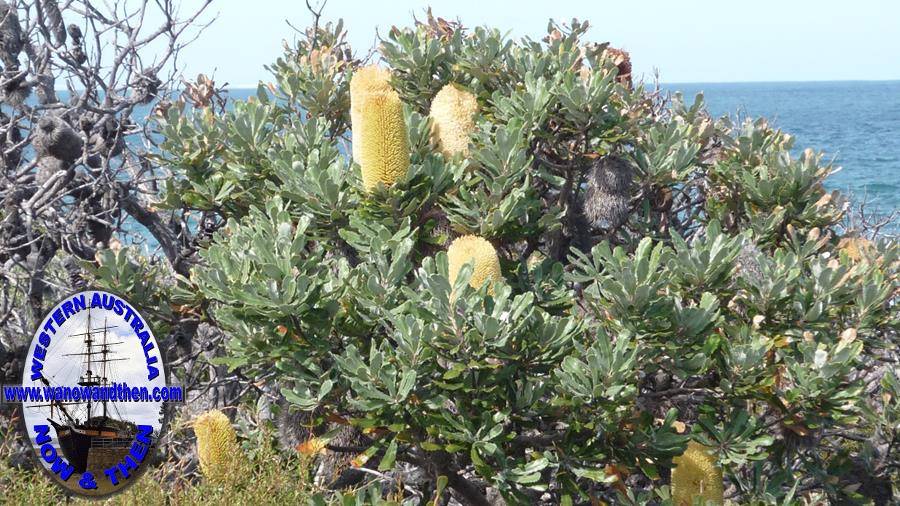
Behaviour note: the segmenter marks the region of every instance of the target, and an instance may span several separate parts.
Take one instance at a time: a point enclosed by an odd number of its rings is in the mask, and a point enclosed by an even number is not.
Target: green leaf
[[[378,469],[380,471],[387,471],[392,469],[394,465],[396,457],[397,449],[397,440],[393,438],[388,446],[384,456],[379,464]]]

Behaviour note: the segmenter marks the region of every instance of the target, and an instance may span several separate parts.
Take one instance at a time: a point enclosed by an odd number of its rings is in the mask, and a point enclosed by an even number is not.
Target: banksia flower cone
[[[457,153],[468,154],[469,137],[475,126],[475,116],[478,106],[475,96],[471,93],[458,88],[452,83],[445,86],[437,93],[432,102],[430,112],[430,116],[432,120],[432,134],[441,151],[446,157]]]
[[[719,505],[724,504],[724,487],[722,470],[716,464],[716,456],[709,454],[710,449],[698,443],[690,441],[684,454],[673,459],[675,465],[671,477],[672,497],[676,506],[691,506],[695,498],[699,498],[701,504],[713,503]]]
[[[490,280],[492,284],[502,279],[499,260],[497,253],[493,246],[485,239],[477,236],[467,235],[455,239],[448,248],[448,269],[451,284],[455,283],[461,268],[470,261],[474,262],[474,269],[469,285],[477,289]]]
[[[359,107],[362,102],[363,95],[370,93],[381,93],[391,91],[390,80],[390,72],[386,69],[381,68],[375,65],[360,68],[354,72],[350,82],[351,108],[351,131],[355,132],[359,122]],[[352,144],[352,155],[355,160],[359,160],[358,145],[357,139],[354,137]]]
[[[205,478],[214,483],[221,483],[229,476],[235,475],[236,469],[236,464],[240,464],[241,449],[238,445],[235,432],[228,417],[218,410],[212,410],[197,417],[192,424],[197,440],[197,451],[201,470]]]
[[[375,92],[383,92],[391,90],[390,81],[391,74],[389,70],[371,64],[370,66],[362,67],[356,70],[351,78],[350,87],[351,97],[358,96],[364,93]]]
[[[388,187],[406,175],[410,162],[410,157],[407,133],[401,100],[395,91],[364,93],[356,104],[358,106],[357,121],[353,126],[353,143],[357,148],[358,156],[357,161],[361,167],[363,184],[368,192],[381,183]]]
[[[376,187],[379,182],[389,186],[405,175],[409,165],[409,150],[406,127],[403,115],[402,104],[396,92],[389,85],[390,72],[374,65],[357,70],[350,82],[351,108],[352,154],[361,168],[364,187],[368,192]]]

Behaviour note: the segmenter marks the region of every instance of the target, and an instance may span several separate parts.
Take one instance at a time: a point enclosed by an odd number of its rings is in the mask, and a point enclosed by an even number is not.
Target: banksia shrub
[[[705,505],[711,502],[716,505],[720,505],[724,503],[723,493],[724,495],[723,474],[721,468],[717,466],[715,455],[710,453],[708,448],[694,441],[690,441],[683,455],[673,458],[674,469],[672,470],[671,483],[672,497],[676,506],[692,506],[696,498],[700,498],[700,504]]]
[[[243,461],[242,451],[237,442],[236,434],[227,416],[219,410],[212,410],[197,417],[192,424],[197,440],[197,451],[201,470],[205,478],[214,483],[223,483],[228,476],[233,476],[237,469]]]
[[[832,504],[857,503],[896,481],[900,460],[885,453],[900,415],[900,381],[895,379],[898,311],[898,245],[883,238],[840,252],[841,238],[874,236],[845,226],[840,193],[826,191],[831,165],[821,156],[794,148],[791,138],[763,121],[711,117],[700,96],[688,101],[676,94],[667,100],[637,82],[633,89],[616,82],[630,73],[628,56],[587,38],[587,23],[552,24],[546,39],[511,40],[499,29],[466,30],[429,17],[429,23],[391,29],[378,47],[385,69],[358,69],[346,101],[347,87],[302,65],[277,67],[274,95],[314,104],[321,114],[240,103],[220,121],[271,125],[261,143],[251,145],[226,123],[215,140],[226,149],[197,163],[197,120],[169,116],[164,146],[181,198],[160,198],[186,215],[209,213],[213,237],[201,242],[190,285],[196,302],[227,335],[227,365],[284,395],[284,405],[317,415],[311,432],[326,440],[339,425],[352,443],[299,438],[284,445],[338,463],[322,476],[366,475],[342,471],[354,461],[390,474],[401,465],[450,477],[447,487],[466,504],[485,504],[496,490],[508,504],[582,504],[590,497],[612,504],[653,504],[663,469],[675,459],[673,490],[682,505],[693,497],[722,502],[723,477],[710,456],[684,436],[678,424],[701,426],[711,440],[728,442],[718,461],[737,479],[728,485],[737,504],[789,503],[795,476],[803,476],[803,488],[828,497]],[[450,305],[444,289],[471,262],[471,286],[505,295]],[[380,199],[361,198],[349,171],[358,162],[366,189],[403,180]],[[353,159],[347,154],[332,121],[352,114]],[[772,422],[788,415],[792,433],[807,434],[817,445],[796,445]],[[839,472],[857,463],[869,471],[862,486]],[[478,97],[478,133],[470,136],[474,99],[452,83],[462,83]],[[856,250],[873,262],[851,262]],[[855,443],[859,434],[873,441],[869,447]],[[343,34],[319,34],[327,40],[343,40]],[[453,160],[468,148],[468,164]]]
[[[468,153],[469,137],[475,126],[475,117],[478,107],[477,100],[473,94],[460,88],[452,83],[443,87],[436,95],[431,103],[430,114],[432,121],[432,131],[435,141],[442,153],[447,156],[459,153],[464,155]]]
[[[352,106],[357,109],[355,122],[352,127],[353,143],[357,153],[357,161],[361,168],[363,187],[370,192],[380,183],[389,186],[406,175],[410,161],[409,145],[402,104],[396,92],[388,90],[360,94]]]
[[[494,283],[502,279],[499,260],[496,250],[488,241],[481,237],[469,235],[456,238],[450,245],[447,251],[448,261],[448,272],[451,285],[454,284],[462,267],[469,262],[474,262],[473,272],[469,282],[470,286],[477,289],[487,282]]]

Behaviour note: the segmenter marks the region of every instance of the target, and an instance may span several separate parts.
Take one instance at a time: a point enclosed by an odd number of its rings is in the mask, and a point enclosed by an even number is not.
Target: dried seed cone
[[[357,100],[358,112],[357,120],[353,127],[353,144],[357,146],[358,152],[357,161],[361,168],[364,188],[369,192],[381,183],[388,187],[406,175],[410,162],[410,157],[406,126],[400,99],[395,91],[365,93]]]
[[[502,279],[499,260],[495,248],[485,239],[477,236],[467,235],[455,239],[448,248],[448,268],[451,285],[455,282],[462,267],[468,262],[474,261],[474,268],[470,283],[472,287],[478,289],[486,282],[490,281],[492,284]]]
[[[79,158],[82,154],[83,140],[69,124],[58,116],[44,115],[37,123],[37,128],[33,129],[33,146],[38,156],[52,156],[70,162]]]
[[[201,471],[206,479],[215,483],[221,483],[236,472],[235,466],[241,462],[240,458],[242,454],[236,438],[236,434],[227,416],[218,410],[212,410],[197,417],[192,424],[197,440],[197,450]]]
[[[736,259],[736,269],[735,273],[739,276],[752,282],[757,284],[764,281],[764,274],[759,259],[763,254],[755,244],[751,243],[745,243],[742,247]]]
[[[14,70],[18,68],[18,56],[23,48],[25,42],[23,36],[17,13],[16,2],[8,3],[4,1],[0,1],[0,62],[10,70]]]
[[[350,112],[351,116],[351,131],[354,132],[359,124],[359,108],[364,95],[370,93],[382,93],[391,91],[390,80],[390,72],[386,69],[381,68],[375,65],[360,68],[354,72],[350,82],[351,108]],[[359,156],[357,139],[354,137],[351,145],[353,159],[358,160]]]
[[[723,472],[716,464],[716,457],[709,453],[710,449],[694,441],[690,441],[684,454],[673,459],[675,465],[671,477],[672,497],[676,506],[691,506],[695,498],[699,498],[702,504],[713,503],[719,505],[724,504],[724,495]]]
[[[632,64],[630,58],[630,54],[626,51],[611,47],[607,47],[603,54],[613,62],[618,68],[618,73],[616,77],[616,81],[630,88],[632,85]]]
[[[582,204],[583,212],[590,224],[596,227],[602,227],[617,228],[626,222],[629,217],[630,205],[630,200],[634,187],[634,175],[633,170],[628,163],[618,157],[608,156],[597,161],[591,169],[588,180]]]
[[[430,116],[432,120],[432,134],[443,155],[448,156],[459,153],[467,156],[470,135],[475,128],[475,116],[479,107],[475,97],[472,93],[458,88],[454,83],[446,85],[437,93],[432,102],[430,112]]]

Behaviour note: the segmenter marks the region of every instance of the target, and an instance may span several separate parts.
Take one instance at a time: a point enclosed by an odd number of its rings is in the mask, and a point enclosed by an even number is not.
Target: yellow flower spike
[[[493,283],[503,279],[496,250],[488,241],[481,237],[469,235],[456,238],[450,245],[447,252],[448,258],[448,269],[451,285],[455,283],[460,270],[467,262],[474,261],[474,269],[469,285],[478,290],[486,281]]]
[[[373,65],[356,69],[350,81],[351,111],[351,131],[355,132],[356,128],[359,124],[359,111],[363,96],[370,93],[382,93],[391,91],[392,89],[389,82],[391,75],[389,70]],[[353,159],[358,161],[359,157],[357,138],[354,136],[351,147]]]
[[[353,129],[353,143],[358,153],[357,161],[361,168],[363,184],[366,191],[371,191],[380,183],[389,186],[406,175],[410,162],[409,145],[401,100],[395,91],[365,93],[357,100],[358,112],[357,121]]]
[[[390,81],[391,74],[389,70],[375,65],[358,68],[351,77],[350,88],[351,97],[357,97],[364,93],[375,92],[383,92],[391,90]]]
[[[676,506],[692,506],[695,498],[699,498],[701,505],[711,503],[718,505],[724,504],[724,491],[723,472],[716,464],[716,456],[709,453],[711,449],[694,441],[690,441],[684,454],[673,459],[675,466],[672,471],[671,480],[672,498]]]
[[[197,451],[201,470],[205,478],[214,483],[223,483],[228,476],[234,476],[236,464],[241,462],[242,453],[237,441],[236,434],[227,416],[218,410],[212,410],[197,417],[192,424],[197,440]]]
[[[472,93],[458,88],[454,83],[446,85],[437,93],[432,102],[429,114],[432,120],[432,134],[442,153],[447,156],[459,153],[464,155],[468,154],[469,137],[475,127],[475,116],[479,107],[475,97]]]

